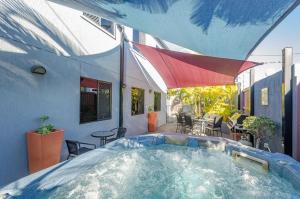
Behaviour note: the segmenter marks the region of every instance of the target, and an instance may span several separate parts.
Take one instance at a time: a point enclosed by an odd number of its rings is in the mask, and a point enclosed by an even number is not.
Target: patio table
[[[200,124],[200,130],[202,134],[204,130],[203,131],[204,127],[203,129],[204,124],[204,120],[201,118],[197,118],[193,117],[192,120],[193,118],[193,123],[196,124]]]
[[[100,140],[100,146],[102,146],[106,144],[106,142],[107,138],[112,136],[116,134],[115,133],[111,131],[95,131],[97,132],[93,132],[91,135],[92,137],[99,138]]]
[[[215,121],[213,119],[207,118],[199,118],[201,119],[197,119],[197,123],[198,121],[201,125],[201,132],[204,133],[205,132],[205,128],[208,123],[212,123]]]

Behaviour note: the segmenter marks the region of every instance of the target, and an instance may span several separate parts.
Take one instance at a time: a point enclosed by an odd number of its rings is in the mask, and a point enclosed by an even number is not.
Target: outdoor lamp
[[[35,74],[43,75],[46,74],[47,71],[46,71],[45,67],[44,67],[40,65],[35,65],[31,67],[31,72]]]

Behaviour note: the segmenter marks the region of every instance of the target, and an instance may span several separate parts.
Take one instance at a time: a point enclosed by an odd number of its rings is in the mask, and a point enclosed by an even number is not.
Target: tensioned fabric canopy
[[[166,84],[168,88],[177,88],[199,86],[210,86],[223,85],[234,84],[235,77],[240,73],[246,70],[260,64],[254,62],[237,60],[222,58],[212,57],[200,55],[177,52],[163,49],[155,48],[149,46],[133,43],[154,67],[159,73],[163,79]]]
[[[126,25],[140,31],[148,33],[154,36],[206,55],[211,56],[235,59],[246,59],[249,55],[268,33],[292,11],[300,2],[300,0],[48,0],[62,4],[112,20],[118,23]]]

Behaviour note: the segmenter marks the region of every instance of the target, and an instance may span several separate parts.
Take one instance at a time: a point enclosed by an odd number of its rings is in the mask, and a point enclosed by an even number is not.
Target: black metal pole
[[[254,115],[255,113],[255,92],[254,94],[255,90],[254,88],[255,74],[255,69],[253,68],[251,69],[250,70],[250,115]]]
[[[292,156],[292,128],[293,122],[292,97],[292,78],[293,72],[292,74],[293,58],[293,49],[291,48],[284,48],[282,51],[282,63],[283,61],[282,70],[282,88],[283,90],[282,95],[283,93],[282,102],[283,107],[282,114],[282,133],[284,141],[284,153],[288,155]]]
[[[238,92],[237,97],[237,110],[241,110],[241,83],[239,82],[235,85],[237,85]]]
[[[124,78],[124,60],[125,56],[124,41],[125,40],[124,29],[123,27],[119,25],[118,27],[121,32],[120,49],[120,74],[119,97],[119,127],[123,127],[123,96]]]

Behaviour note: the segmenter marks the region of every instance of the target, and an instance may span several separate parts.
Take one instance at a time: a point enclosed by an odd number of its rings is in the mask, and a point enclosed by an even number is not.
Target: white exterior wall
[[[90,133],[96,130],[107,130],[118,126],[119,82],[120,55],[119,51],[120,33],[114,39],[82,18],[82,12],[42,0],[0,0],[0,111],[0,126],[1,130],[0,137],[0,186],[27,174],[27,159],[25,133],[39,126],[38,118],[45,114],[50,116],[50,123],[65,130],[65,139],[83,140],[87,139],[91,142],[99,143],[99,140],[91,139]],[[112,119],[108,120],[83,124],[79,123],[80,107],[80,75],[105,81],[112,82]],[[44,76],[32,74],[30,68],[36,64],[42,65],[48,70]],[[68,153],[64,145],[62,157],[64,159]]]
[[[0,134],[0,186],[8,183],[27,174],[27,159],[25,133],[30,130],[35,129],[39,126],[38,118],[45,114],[50,116],[50,123],[65,130],[65,139],[71,139],[85,141],[92,143],[99,144],[99,140],[93,138],[89,135],[94,131],[111,129],[118,126],[119,121],[120,47],[120,33],[116,28],[116,35],[115,39],[81,17],[83,12],[43,0],[0,0],[0,115],[0,126],[2,130]],[[157,87],[150,85],[146,80],[151,78],[143,73],[133,57],[127,52],[125,77],[127,86],[125,91],[124,108],[124,124],[128,129],[128,135],[139,134],[147,132],[147,107],[153,103],[153,93],[148,92],[150,88],[154,91],[160,91]],[[88,123],[80,124],[80,76],[106,81],[112,83],[112,119]],[[145,115],[131,116],[131,86],[145,88]],[[37,64],[42,65],[47,69],[47,73],[42,76],[30,73],[31,67]],[[158,113],[158,125],[165,124],[165,93],[162,93],[162,111]],[[64,144],[62,158],[66,158],[67,152],[66,147]]]
[[[132,43],[126,43],[125,58],[125,81],[126,87],[124,90],[125,95],[124,98],[124,116],[124,125],[128,131],[128,136],[135,135],[148,132],[148,118],[147,120],[148,107],[154,105],[154,92],[161,92],[161,111],[157,112],[158,116],[158,127],[166,123],[166,105],[167,89],[159,74],[156,71],[149,61],[148,61],[140,54],[132,48]],[[138,115],[131,115],[131,88],[134,87],[144,89],[145,93],[144,114]],[[154,39],[146,35],[145,40],[145,45],[156,46]],[[125,32],[128,40],[132,42],[132,29],[128,28],[125,28]]]

